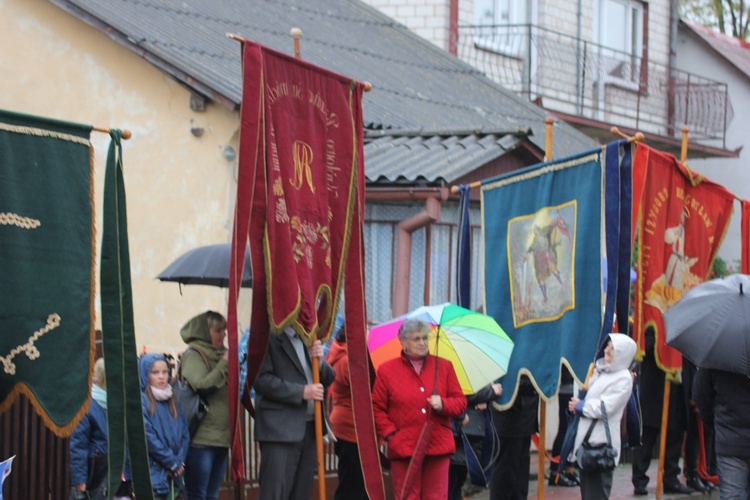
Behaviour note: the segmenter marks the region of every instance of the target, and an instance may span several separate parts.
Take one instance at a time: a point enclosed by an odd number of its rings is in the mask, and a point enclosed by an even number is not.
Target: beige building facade
[[[190,92],[144,59],[45,0],[0,0],[0,43],[4,48],[0,61],[1,86],[0,109],[80,123],[131,130],[133,138],[123,142],[123,151],[136,339],[140,351],[175,353],[184,349],[179,333],[180,326],[195,314],[211,308],[226,314],[228,290],[202,286],[183,286],[154,279],[173,260],[194,247],[230,241],[235,199],[239,119],[238,112],[207,101],[204,111],[192,111]],[[96,154],[95,176],[98,254],[102,229],[102,190],[109,139],[109,135],[93,132],[91,138]],[[240,320],[242,329],[249,324],[251,290],[243,290],[240,299]],[[97,329],[102,324],[97,300]]]

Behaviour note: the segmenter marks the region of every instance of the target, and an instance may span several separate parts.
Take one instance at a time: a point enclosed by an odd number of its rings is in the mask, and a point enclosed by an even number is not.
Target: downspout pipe
[[[448,33],[449,37],[448,50],[451,55],[457,56],[458,36],[459,8],[459,0],[449,0],[449,20]]]
[[[398,237],[395,287],[392,308],[394,318],[408,313],[410,284],[412,234],[417,230],[439,220],[441,203],[437,197],[428,197],[425,203],[425,209],[411,217],[402,221],[398,225]]]

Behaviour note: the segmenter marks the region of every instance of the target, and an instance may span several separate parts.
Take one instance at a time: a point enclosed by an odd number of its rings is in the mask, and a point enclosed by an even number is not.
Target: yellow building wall
[[[221,152],[228,144],[237,151],[238,113],[210,102],[202,113],[190,110],[190,94],[185,88],[133,52],[45,0],[0,0],[0,108],[13,111],[80,123],[131,130],[133,137],[123,143],[124,173],[127,201],[136,339],[139,350],[173,353],[185,349],[178,332],[180,327],[195,314],[211,309],[226,315],[228,290],[203,286],[182,286],[158,281],[154,277],[176,258],[193,247],[230,241],[236,188],[236,161],[226,161]],[[102,194],[109,135],[94,132],[91,137],[96,153],[96,211],[99,254],[102,227]],[[251,291],[243,290],[240,299],[240,327],[249,325]],[[203,135],[195,138],[190,128],[204,128]],[[101,326],[100,309],[97,299],[97,327]]]

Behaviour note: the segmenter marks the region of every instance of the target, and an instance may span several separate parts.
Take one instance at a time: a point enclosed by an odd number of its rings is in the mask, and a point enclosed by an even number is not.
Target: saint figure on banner
[[[513,299],[513,311],[515,323],[517,327],[530,322],[555,320],[574,307],[574,296],[572,287],[576,205],[574,201],[555,207],[546,207],[532,214],[514,218],[509,223],[509,247],[511,259],[511,292]]]
[[[667,260],[665,272],[658,277],[646,293],[646,303],[658,308],[661,312],[665,312],[681,298],[685,292],[702,281],[699,277],[691,272],[691,268],[699,261],[698,257],[691,257],[685,254],[686,220],[690,215],[688,207],[683,207],[678,225],[665,228],[664,241],[667,247],[671,252]]]

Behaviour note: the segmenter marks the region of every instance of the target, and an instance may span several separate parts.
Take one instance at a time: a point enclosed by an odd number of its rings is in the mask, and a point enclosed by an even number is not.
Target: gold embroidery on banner
[[[292,230],[296,233],[295,240],[292,245],[293,258],[297,264],[302,260],[305,259],[308,268],[312,269],[314,262],[313,247],[317,245],[322,251],[326,252],[325,262],[328,267],[331,267],[329,227],[316,222],[311,222],[303,220],[298,216],[292,216],[290,223]]]
[[[5,374],[14,375],[16,371],[16,367],[12,360],[18,353],[25,352],[30,361],[39,358],[40,354],[39,350],[35,347],[34,343],[45,334],[53,330],[59,326],[61,322],[61,318],[58,314],[54,313],[49,315],[45,326],[38,330],[29,338],[27,343],[19,346],[11,350],[8,356],[0,357],[0,363],[2,363]]]
[[[299,191],[302,185],[304,177],[312,193],[315,193],[315,188],[313,182],[311,165],[314,157],[312,147],[308,144],[299,140],[295,140],[292,147],[292,152],[294,167],[294,179],[289,179],[292,186]]]
[[[0,225],[14,225],[26,229],[34,229],[38,228],[42,224],[39,220],[31,218],[25,217],[12,213],[4,213],[0,212]]]

